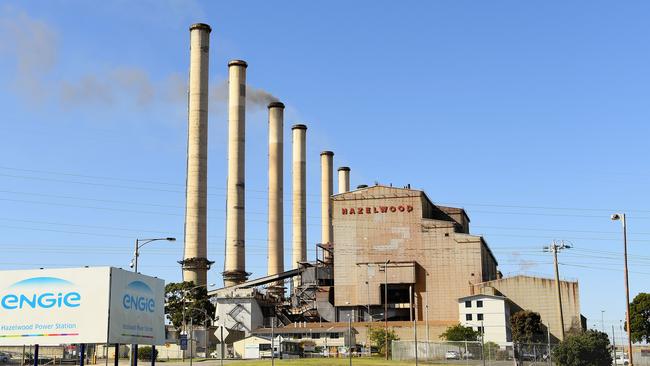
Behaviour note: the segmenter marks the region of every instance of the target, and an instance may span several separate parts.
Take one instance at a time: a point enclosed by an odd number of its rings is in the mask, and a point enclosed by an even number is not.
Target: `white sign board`
[[[112,268],[111,279],[109,329],[108,343],[133,344],[149,344],[160,345],[165,343],[164,314],[164,280],[142,275],[116,268]]]
[[[158,279],[110,267],[84,268],[0,271],[0,345],[13,345],[34,344],[49,345],[83,343],[115,343],[164,344],[164,282]]]
[[[102,268],[86,268],[39,270],[21,270],[0,272],[0,345],[42,344],[47,345],[78,343],[104,343],[108,332],[109,294],[110,267]]]
[[[224,326],[222,325],[217,327],[215,332],[214,333],[214,334],[219,342],[223,342],[224,341],[220,338],[223,336],[223,339],[227,339],[227,338],[229,334],[229,330]]]

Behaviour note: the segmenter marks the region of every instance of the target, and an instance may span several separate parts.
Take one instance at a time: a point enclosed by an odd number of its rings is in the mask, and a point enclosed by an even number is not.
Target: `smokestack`
[[[225,286],[231,286],[245,282],[249,274],[245,270],[245,188],[244,184],[245,176],[245,111],[246,89],[246,74],[247,62],[240,60],[229,61],[229,128],[228,161],[226,229],[226,241],[225,266],[223,274]]]
[[[188,137],[187,160],[186,197],[184,244],[184,259],[178,263],[182,265],[184,281],[190,281],[198,285],[207,285],[207,271],[212,263],[207,258],[207,151],[208,121],[209,47],[211,27],[206,24],[198,23],[190,26],[190,63],[188,109]]]
[[[321,163],[321,244],[332,244],[333,233],[331,212],[332,210],[331,197],[333,193],[333,159],[334,153],[330,151],[324,151],[320,153]],[[325,251],[324,259],[327,261],[330,259],[329,252]]]
[[[283,219],[283,120],[284,104],[279,102],[273,102],[268,105],[269,115],[269,176],[268,209],[268,275],[272,275],[284,272]],[[274,285],[275,292],[280,295],[284,293],[283,284],[281,281]]]
[[[348,167],[341,167],[339,168],[338,169],[338,193],[345,193],[350,191],[350,168]]]
[[[298,268],[298,262],[306,261],[306,136],[307,126],[299,124],[292,127],[292,196],[293,200],[292,209],[293,224],[292,241],[292,263],[291,268]]]

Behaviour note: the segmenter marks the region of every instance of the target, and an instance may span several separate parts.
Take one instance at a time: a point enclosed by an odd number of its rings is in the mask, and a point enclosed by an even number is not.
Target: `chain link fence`
[[[515,362],[513,344],[509,343],[499,344],[492,342],[483,343],[479,342],[421,342],[417,341],[417,354],[418,360],[439,363],[465,365],[489,366],[552,365],[552,360],[549,356],[549,344],[520,344],[518,350],[518,362]],[[393,341],[391,346],[392,358],[396,360],[415,360],[416,345],[414,341]],[[551,353],[554,346],[552,344]]]

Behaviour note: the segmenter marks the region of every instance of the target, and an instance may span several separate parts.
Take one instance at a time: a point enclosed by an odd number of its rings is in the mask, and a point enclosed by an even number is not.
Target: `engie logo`
[[[33,277],[15,283],[8,288],[8,293],[4,294],[0,300],[0,308],[7,310],[12,310],[29,308],[33,309],[40,308],[44,309],[55,308],[72,308],[79,307],[81,303],[81,296],[79,292],[74,291],[70,291],[66,288],[72,287],[74,283],[55,277]]]
[[[133,281],[127,285],[127,292],[124,296],[122,302],[125,309],[146,312],[154,312],[155,308],[155,302],[153,298],[153,291],[147,284],[141,281]]]

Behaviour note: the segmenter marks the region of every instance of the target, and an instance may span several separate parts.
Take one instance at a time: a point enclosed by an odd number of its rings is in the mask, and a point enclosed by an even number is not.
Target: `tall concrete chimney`
[[[279,102],[273,102],[268,105],[269,115],[269,170],[268,215],[268,275],[278,274],[284,271],[284,243],[283,220],[283,120],[284,104]],[[278,282],[274,286],[277,294],[283,294],[282,282]]]
[[[333,235],[332,220],[332,210],[331,197],[333,193],[333,159],[334,153],[330,151],[324,151],[320,153],[321,163],[321,244],[331,244]],[[325,259],[328,259],[328,252],[325,252]]]
[[[300,124],[292,126],[292,200],[292,216],[293,220],[292,243],[292,261],[291,268],[298,268],[298,262],[306,261],[306,136],[307,126]]]
[[[184,281],[191,281],[198,285],[207,285],[207,271],[212,263],[207,258],[207,157],[208,120],[209,48],[211,27],[207,24],[197,23],[190,26],[190,63],[188,109],[188,137],[187,160],[186,195],[185,226],[184,233],[184,259],[178,263],[182,265]]]
[[[341,167],[339,168],[338,169],[338,193],[345,193],[350,191],[350,168],[348,167]]]
[[[247,62],[240,60],[229,61],[229,132],[228,155],[228,174],[227,183],[225,265],[223,276],[225,286],[231,286],[245,282],[249,274],[245,270],[245,149],[245,111],[246,89],[246,74]]]

